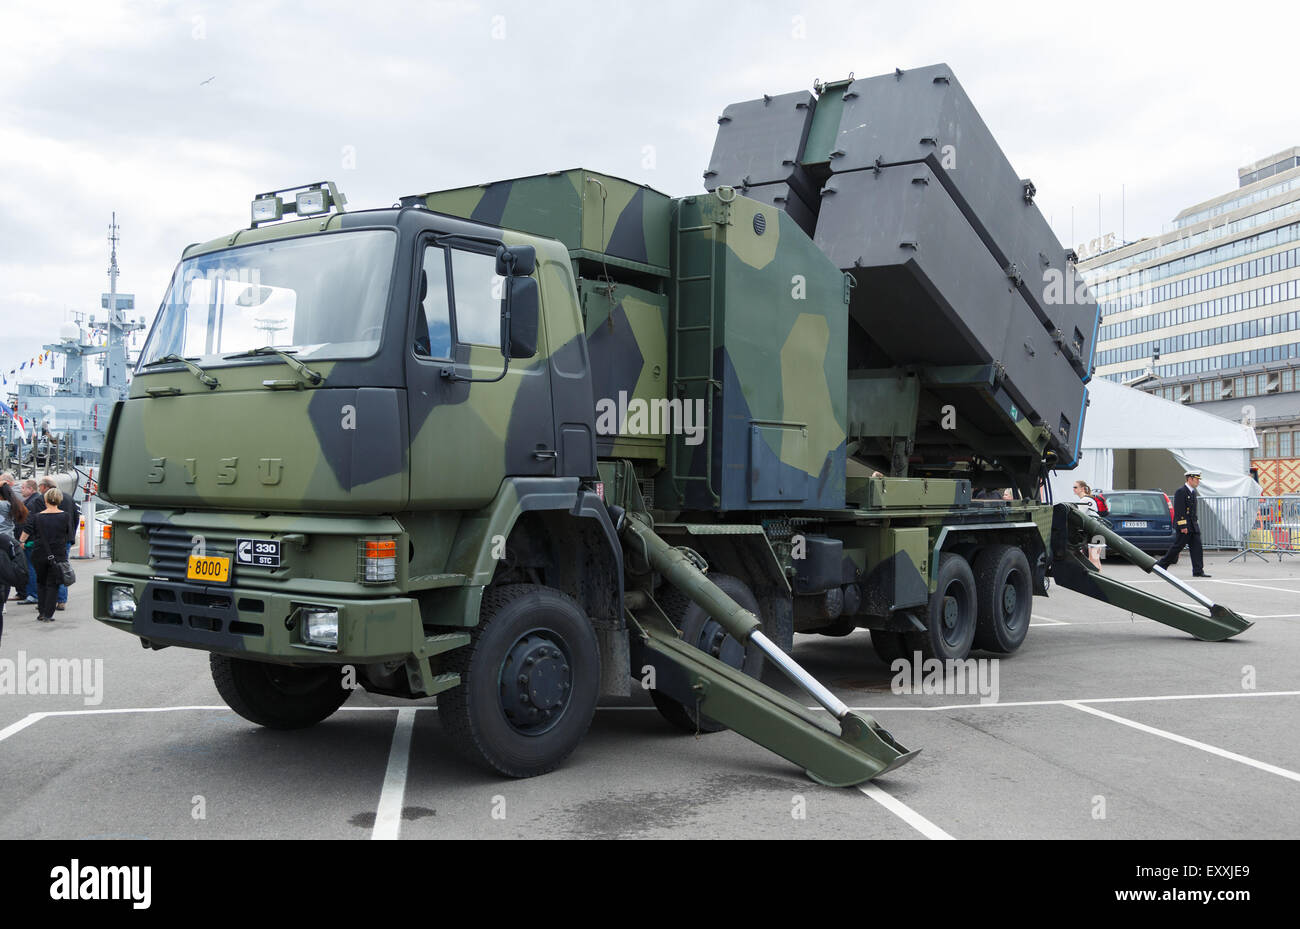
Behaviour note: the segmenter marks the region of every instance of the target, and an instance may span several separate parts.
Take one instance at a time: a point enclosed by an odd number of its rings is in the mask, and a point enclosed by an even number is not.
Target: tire
[[[973,645],[977,622],[976,586],[970,566],[961,556],[945,552],[940,555],[936,589],[929,599],[925,632],[905,634],[910,651],[922,653],[923,659],[961,660],[967,657]]]
[[[589,617],[572,598],[552,588],[518,583],[484,591],[479,625],[471,631],[471,644],[448,654],[440,670],[459,673],[461,684],[437,698],[442,728],[457,752],[468,760],[497,773],[518,778],[537,776],[555,769],[571,754],[590,727],[599,695],[601,669],[598,639]]]
[[[906,634],[898,632],[879,630],[871,630],[871,643],[877,655],[887,667],[891,667],[894,661],[901,659],[911,662],[912,654],[908,644]]]
[[[1032,612],[1032,576],[1028,559],[1020,549],[1005,545],[993,545],[984,549],[976,560],[973,569],[976,585],[978,612],[974,648],[1004,654],[1011,654],[1021,646],[1027,634]]]
[[[263,727],[282,730],[307,728],[329,717],[346,701],[351,691],[343,687],[339,666],[327,665],[302,668],[210,654],[210,669],[213,681],[221,697],[232,710],[242,717]]]
[[[657,598],[661,608],[682,634],[683,640],[755,679],[761,679],[764,663],[762,651],[751,645],[742,651],[738,642],[705,613],[701,607],[676,589],[666,588]],[[711,733],[723,730],[727,727],[699,713],[694,705],[689,707],[653,688],[650,692],[654,705],[671,724],[688,733]],[[745,609],[760,617],[761,613],[755,596],[743,582],[733,576],[717,574],[708,579]]]

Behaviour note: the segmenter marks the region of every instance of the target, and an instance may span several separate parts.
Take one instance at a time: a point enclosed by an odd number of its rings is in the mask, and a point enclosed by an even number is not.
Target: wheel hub
[[[561,639],[551,630],[534,630],[521,637],[509,651],[501,669],[500,682],[501,707],[507,720],[514,729],[525,734],[541,734],[556,724],[567,706],[572,692],[571,664]]]
[[[1004,614],[1008,617],[1014,616],[1018,602],[1018,596],[1015,587],[1012,583],[1008,582],[1003,588],[1002,597],[1002,603]]]
[[[743,668],[745,657],[745,649],[719,624],[710,618],[702,627],[697,644],[698,648],[734,668]]]
[[[956,598],[949,596],[945,596],[943,600],[943,622],[946,629],[951,630],[955,629],[958,619],[959,608]]]

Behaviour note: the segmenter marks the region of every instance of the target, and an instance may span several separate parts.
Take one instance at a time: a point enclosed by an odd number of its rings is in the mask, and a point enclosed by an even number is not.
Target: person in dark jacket
[[[45,505],[43,498],[35,480],[26,478],[21,485],[21,492],[24,498],[24,503],[29,514],[35,514],[44,509]],[[30,558],[30,549],[23,545],[24,557],[28,559],[28,579],[26,591],[18,593],[15,599],[27,605],[36,605],[38,601],[38,594],[35,570]],[[17,523],[15,536],[21,531],[22,525]]]
[[[4,546],[6,556],[17,555],[22,551],[16,542],[19,527],[23,525],[28,517],[27,509],[14,485],[14,476],[7,472],[0,474],[0,546]],[[5,605],[9,592],[9,585],[0,576],[0,637],[3,633],[3,622]]]
[[[68,517],[67,548],[61,560],[67,560],[71,545],[76,537],[80,519],[79,509],[72,498],[72,494],[62,495],[62,502],[60,507]],[[61,611],[66,609],[68,594],[67,586],[59,584],[56,603],[56,609]],[[38,483],[39,491],[42,495],[57,487],[53,478],[46,476]]]
[[[60,507],[64,497],[56,487],[45,492],[45,510],[30,516],[20,541],[31,539],[37,542],[29,554],[36,571],[39,593],[38,620],[46,622],[53,621],[62,574],[59,563],[66,560],[68,551],[68,516]]]
[[[1203,553],[1198,518],[1198,487],[1202,476],[1196,471],[1185,472],[1186,484],[1176,491],[1173,502],[1174,512],[1174,523],[1177,533],[1174,543],[1166,553],[1157,563],[1161,568],[1168,568],[1186,546],[1190,549],[1194,577],[1210,577],[1203,569]]]

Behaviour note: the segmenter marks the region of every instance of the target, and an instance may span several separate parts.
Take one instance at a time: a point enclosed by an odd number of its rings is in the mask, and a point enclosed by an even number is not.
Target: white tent
[[[1072,484],[1083,479],[1095,490],[1138,489],[1162,489],[1171,495],[1183,482],[1183,471],[1196,468],[1202,472],[1201,492],[1206,496],[1252,496],[1260,494],[1260,487],[1250,476],[1250,456],[1257,443],[1254,428],[1097,377],[1088,384],[1089,402],[1085,420],[1080,464],[1072,471],[1053,472],[1051,482],[1054,501],[1073,500]]]

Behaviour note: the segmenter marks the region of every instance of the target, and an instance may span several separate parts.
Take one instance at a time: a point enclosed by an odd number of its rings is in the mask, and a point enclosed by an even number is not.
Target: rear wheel
[[[984,549],[976,559],[974,570],[977,594],[978,614],[974,644],[975,648],[1009,655],[1019,648],[1027,635],[1032,609],[1032,580],[1028,559],[1020,549],[1006,545],[993,545]]]
[[[906,638],[911,651],[920,651],[924,659],[961,660],[968,656],[974,641],[977,617],[976,585],[970,566],[962,556],[945,552],[940,555],[936,589],[929,599],[925,632],[907,634]]]
[[[509,777],[529,777],[552,771],[570,755],[590,727],[599,695],[600,661],[598,640],[589,618],[572,598],[552,588],[522,584],[491,589],[484,592],[479,625],[472,631],[471,645],[448,654],[441,670],[459,673],[461,684],[437,698],[442,728],[462,757]]]
[[[881,630],[871,630],[871,640],[873,648],[880,659],[888,666],[892,666],[893,662],[899,659],[911,661],[912,657],[905,633]]]
[[[271,729],[294,729],[310,727],[332,715],[348,698],[351,691],[343,687],[340,669],[335,666],[294,667],[210,654],[210,669],[213,681],[220,695],[230,708],[247,720]]]
[[[657,598],[666,615],[682,633],[683,641],[755,679],[761,679],[764,662],[763,653],[755,645],[743,646],[697,604],[676,589],[668,588]],[[654,688],[650,693],[655,706],[666,719],[675,726],[690,733],[706,733],[720,731],[727,727],[699,713],[694,705],[688,706]],[[757,616],[761,616],[756,598],[743,582],[731,575],[709,575],[709,580],[744,608]]]

